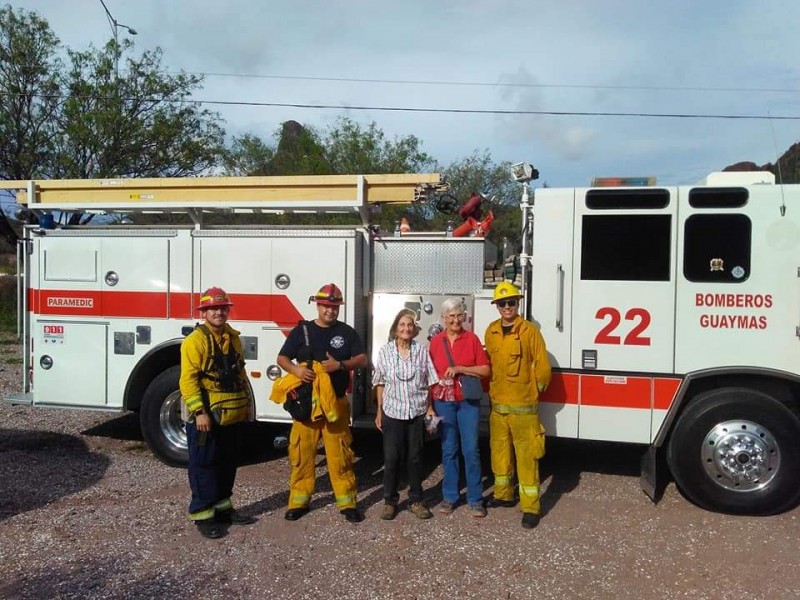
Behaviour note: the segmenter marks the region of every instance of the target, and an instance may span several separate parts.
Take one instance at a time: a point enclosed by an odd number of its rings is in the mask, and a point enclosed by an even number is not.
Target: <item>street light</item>
[[[118,34],[120,28],[125,29],[129,35],[137,35],[138,32],[133,28],[119,22],[113,17],[105,4],[104,0],[100,0],[105,12],[114,37],[115,49],[115,75],[118,80],[119,76],[119,53]]]

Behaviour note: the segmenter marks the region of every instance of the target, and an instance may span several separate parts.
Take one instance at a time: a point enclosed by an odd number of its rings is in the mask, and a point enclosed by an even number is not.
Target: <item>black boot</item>
[[[201,535],[206,538],[211,539],[218,539],[224,535],[224,529],[212,518],[208,519],[196,520],[195,523]]]
[[[363,521],[363,516],[358,512],[356,508],[347,508],[340,511],[347,521],[351,523],[358,523]]]
[[[233,509],[221,511],[215,512],[215,519],[218,523],[238,525],[248,525],[256,523],[258,520],[251,516],[242,514]]]
[[[527,529],[531,529],[535,528],[538,524],[540,520],[540,516],[538,514],[530,513],[523,513],[521,524],[523,528]]]
[[[291,521],[295,521],[306,515],[309,511],[309,507],[301,507],[297,508],[286,510],[285,519]]]

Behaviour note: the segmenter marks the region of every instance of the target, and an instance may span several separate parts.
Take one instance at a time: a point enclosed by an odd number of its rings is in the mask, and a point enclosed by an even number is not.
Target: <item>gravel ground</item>
[[[188,493],[185,471],[158,463],[144,446],[135,416],[0,405],[0,553],[2,598],[244,598],[329,598],[350,599],[395,598],[617,598],[768,599],[800,597],[800,558],[797,551],[799,509],[775,517],[749,518],[713,514],[694,507],[670,485],[656,506],[638,488],[639,449],[627,446],[551,440],[542,466],[544,518],[537,530],[521,530],[517,509],[492,509],[484,520],[471,519],[463,507],[451,515],[421,521],[405,510],[392,522],[381,521],[381,453],[379,436],[365,431],[356,435],[360,506],[368,518],[358,526],[346,523],[333,506],[323,455],[318,458],[318,489],[310,514],[293,524],[284,520],[289,467],[285,452],[269,448],[275,428],[255,425],[247,436],[249,463],[240,469],[234,499],[239,509],[260,519],[254,526],[233,528],[223,540],[203,540],[185,518]],[[14,346],[0,345],[0,396],[18,389],[20,377]],[[427,488],[430,505],[440,500],[441,469],[436,441],[426,447]]]

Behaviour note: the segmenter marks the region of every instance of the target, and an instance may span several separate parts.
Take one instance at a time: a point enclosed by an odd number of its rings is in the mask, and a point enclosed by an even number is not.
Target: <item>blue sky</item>
[[[194,96],[200,100],[457,109],[800,116],[800,35],[800,1],[784,0],[765,2],[676,0],[664,2],[578,0],[558,2],[495,0],[372,2],[364,0],[291,1],[287,0],[105,0],[115,19],[136,29],[134,53],[161,46],[167,69],[207,74],[204,89]],[[586,186],[594,176],[656,175],[659,184],[689,184],[736,161],[772,162],[800,137],[800,120],[746,120],[425,113],[227,106],[209,106],[223,116],[229,134],[253,133],[267,138],[288,118],[325,130],[342,113],[364,123],[374,120],[389,136],[412,134],[423,140],[423,148],[443,164],[486,148],[495,160],[533,162],[549,186]],[[10,3],[44,16],[63,43],[76,50],[104,44],[112,33],[100,0],[24,0]],[[386,82],[322,81],[314,78],[382,80]]]

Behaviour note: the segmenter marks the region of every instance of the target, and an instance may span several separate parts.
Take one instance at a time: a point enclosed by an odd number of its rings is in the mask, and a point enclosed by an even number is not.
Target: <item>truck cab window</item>
[[[685,241],[684,246],[684,275],[687,280],[695,282],[738,283],[745,281],[750,275],[751,253],[751,220],[744,214],[694,214],[687,219],[684,226]]]
[[[670,248],[671,216],[663,214],[619,214],[615,215],[584,215],[581,255],[581,280],[652,281],[669,281],[670,273]]]

